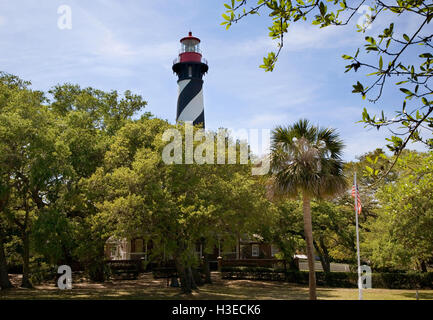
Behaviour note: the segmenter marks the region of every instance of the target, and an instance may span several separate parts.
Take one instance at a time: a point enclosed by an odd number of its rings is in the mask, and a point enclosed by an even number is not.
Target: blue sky
[[[385,145],[388,132],[365,129],[362,124],[357,124],[364,106],[373,111],[391,111],[400,108],[402,95],[392,87],[377,104],[370,104],[351,92],[353,84],[358,80],[365,80],[365,72],[344,74],[344,66],[348,63],[341,58],[341,54],[353,54],[364,42],[365,34],[357,33],[354,25],[343,28],[326,28],[321,30],[309,25],[295,25],[290,27],[278,65],[274,72],[266,73],[258,67],[267,52],[274,49],[275,45],[267,36],[268,18],[256,16],[234,26],[228,32],[221,26],[224,1],[182,0],[117,0],[61,0],[22,0],[12,1],[0,0],[0,70],[14,74],[32,82],[33,88],[46,91],[55,84],[68,82],[105,90],[131,91],[142,95],[149,103],[147,110],[171,122],[175,121],[177,95],[176,78],[171,69],[173,60],[178,54],[180,38],[186,35],[189,30],[202,39],[202,51],[210,66],[204,85],[206,125],[210,130],[222,127],[237,129],[242,128],[271,129],[277,125],[286,125],[304,117],[321,126],[337,128],[347,146],[344,155],[344,160],[353,160],[356,156]],[[56,24],[60,16],[57,12],[59,5],[69,5],[72,11],[72,30],[60,30]],[[416,25],[416,21],[402,18],[398,33],[409,33]],[[377,33],[390,23],[386,20],[374,23],[369,33]]]

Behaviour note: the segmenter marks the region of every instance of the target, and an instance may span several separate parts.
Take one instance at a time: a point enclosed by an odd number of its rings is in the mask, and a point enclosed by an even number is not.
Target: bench
[[[115,277],[119,277],[123,279],[133,280],[137,279],[141,269],[141,261],[139,260],[109,260],[111,261],[107,261],[108,266],[109,266],[112,273]]]

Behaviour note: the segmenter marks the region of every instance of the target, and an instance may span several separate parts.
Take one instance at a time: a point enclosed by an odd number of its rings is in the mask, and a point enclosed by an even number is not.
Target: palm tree
[[[316,292],[315,266],[310,203],[312,198],[320,199],[332,196],[344,190],[346,186],[346,181],[343,174],[343,163],[341,159],[342,150],[344,146],[335,130],[316,127],[310,124],[308,120],[302,119],[291,126],[275,128],[272,133],[271,159],[272,181],[272,189],[278,194],[295,198],[302,194],[304,222],[304,234],[306,242],[309,271],[309,295],[311,300],[317,299]]]

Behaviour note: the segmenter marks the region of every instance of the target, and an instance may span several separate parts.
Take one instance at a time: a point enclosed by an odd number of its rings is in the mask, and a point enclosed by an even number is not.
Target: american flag
[[[361,212],[362,207],[361,203],[361,199],[360,198],[358,186],[355,183],[352,188],[352,196],[355,200],[355,196],[357,200],[357,209],[355,205],[355,210],[359,215]]]

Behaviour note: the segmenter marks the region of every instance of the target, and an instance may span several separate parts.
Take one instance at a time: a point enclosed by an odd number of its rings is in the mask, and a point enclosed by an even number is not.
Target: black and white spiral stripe
[[[188,79],[178,80],[179,91],[177,109],[177,122],[193,122],[194,125],[201,124],[204,126],[205,119],[204,118],[204,112],[203,89],[203,80],[195,78]]]

